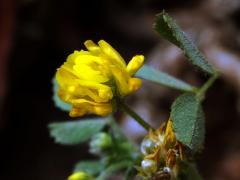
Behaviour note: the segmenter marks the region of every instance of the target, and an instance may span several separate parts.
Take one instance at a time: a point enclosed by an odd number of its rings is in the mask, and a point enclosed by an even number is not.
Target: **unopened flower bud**
[[[110,135],[106,133],[102,132],[100,133],[99,133],[94,136],[93,137],[91,141],[90,142],[90,152],[94,154],[100,154],[106,149],[110,147],[111,147],[112,143],[112,139]]]
[[[80,172],[73,173],[73,174],[68,177],[68,180],[94,180],[94,178],[90,175],[85,172],[80,171]]]

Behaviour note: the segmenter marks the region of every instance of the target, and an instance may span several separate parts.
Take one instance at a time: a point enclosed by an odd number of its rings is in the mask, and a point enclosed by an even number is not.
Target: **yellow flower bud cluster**
[[[83,50],[77,51],[69,55],[65,63],[57,70],[56,79],[59,85],[58,95],[63,101],[72,105],[70,116],[75,117],[84,115],[90,113],[102,116],[110,114],[113,110],[113,101],[114,97],[121,98],[139,89],[141,85],[141,80],[137,78],[132,77],[144,63],[144,56],[140,55],[134,56],[131,61],[127,64],[118,52],[110,45],[101,39],[96,45],[92,40],[87,40],[84,44],[88,51]]]
[[[171,180],[176,178],[178,173],[178,162],[185,160],[184,156],[183,147],[180,142],[178,142],[172,128],[172,122],[170,119],[167,124],[163,124],[160,128],[154,131],[150,130],[147,136],[143,140],[141,144],[141,152],[143,156],[143,159],[141,163],[141,167],[139,169],[139,175],[143,177],[143,179],[150,179],[154,178],[163,179],[167,179]]]

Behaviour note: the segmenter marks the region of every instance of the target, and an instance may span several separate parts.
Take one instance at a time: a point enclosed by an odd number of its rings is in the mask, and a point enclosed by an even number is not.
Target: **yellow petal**
[[[55,78],[56,76],[56,81],[57,81],[60,87],[65,87],[72,84],[75,81],[76,77],[76,76],[72,74],[72,73],[68,71],[63,68],[59,68],[57,71],[56,75]]]
[[[144,56],[142,55],[138,55],[134,56],[128,64],[127,67],[127,72],[130,74],[128,75],[132,75],[135,74],[138,70],[143,65],[144,61]]]
[[[75,50],[73,53],[68,56],[66,62],[63,64],[67,63],[65,64],[69,64],[73,65],[76,58],[82,55],[87,55],[91,54],[87,51],[82,50],[80,51]]]
[[[82,116],[86,114],[91,113],[102,116],[105,116],[111,113],[112,111],[112,105],[109,103],[98,103],[84,99],[76,99],[78,100],[74,100],[71,102],[73,105],[73,107],[70,113],[71,118],[72,117],[75,117]]]
[[[84,115],[88,113],[88,112],[92,112],[88,109],[91,109],[90,106],[86,105],[81,108],[72,107],[72,108],[69,114],[70,117],[79,117]]]
[[[71,102],[75,107],[79,107],[82,105],[80,104],[86,103],[92,105],[96,105],[97,106],[103,104],[101,103],[100,103],[90,100],[82,98],[78,98],[80,99],[72,99]]]
[[[168,120],[166,129],[164,137],[164,143],[166,147],[167,145],[167,148],[171,148],[175,145],[176,141],[176,139],[175,135],[173,131],[172,125],[172,121],[170,120]]]
[[[84,55],[80,55],[75,58],[74,62],[77,64],[91,64],[95,62],[96,63],[100,65],[103,65],[104,61],[101,57],[96,56],[89,54],[82,54]]]
[[[56,75],[56,79],[60,86],[60,89],[58,94],[60,98],[64,101],[68,103],[73,99],[77,99],[82,97],[88,97],[97,102],[106,102],[112,99],[113,96],[111,88],[109,86],[91,81],[86,80],[82,80],[75,78],[72,74],[67,71],[63,69],[59,69]]]
[[[84,44],[88,50],[94,54],[99,54],[101,50],[99,47],[100,46],[97,46],[92,40],[88,40],[84,42]]]
[[[117,84],[117,89],[121,96],[125,96],[129,94],[130,93],[129,84],[128,86],[129,75],[124,72],[118,68],[114,67],[112,67],[112,70],[113,76],[115,80],[116,86]]]
[[[130,78],[128,82],[130,91],[132,92],[136,91],[141,87],[142,83],[141,79],[137,78]]]
[[[122,68],[126,68],[126,64],[124,60],[118,52],[109,44],[103,40],[100,40],[98,43],[101,49],[104,53],[105,54],[106,54],[108,58],[111,58],[108,60],[114,60],[113,63],[114,64],[118,65]]]
[[[105,82],[109,80],[110,74],[111,71],[110,71],[108,62],[104,59],[103,58],[91,55],[79,55],[75,60],[76,65],[79,66],[80,69],[77,71],[82,72],[81,68],[82,66],[85,67],[87,66],[93,70],[96,71],[103,76],[104,76],[105,81],[104,79],[102,82]],[[85,71],[87,71],[86,68]]]
[[[91,89],[96,91],[97,92],[99,97],[104,99],[104,101],[106,101],[110,100],[113,96],[112,92],[111,87],[110,87],[106,85],[90,81],[80,80],[78,80],[80,79],[76,80],[79,84],[80,85],[84,87],[87,87]],[[97,99],[96,100],[97,102]]]
[[[82,64],[83,65],[75,65],[73,66],[74,74],[78,76],[78,78],[83,80],[92,81],[100,83],[102,83],[106,82],[110,79],[106,76],[102,75],[100,71],[96,70],[95,70],[90,66]]]
[[[103,104],[105,105],[98,106],[94,106],[94,113],[101,116],[105,116],[111,113],[112,111],[112,105],[110,104]]]

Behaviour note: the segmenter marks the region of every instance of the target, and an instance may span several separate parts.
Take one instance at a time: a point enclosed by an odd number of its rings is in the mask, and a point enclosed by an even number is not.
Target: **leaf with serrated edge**
[[[150,81],[160,84],[164,86],[170,87],[176,89],[184,91],[190,91],[188,92],[194,91],[194,87],[180,80],[165,73],[155,69],[149,66],[145,65],[136,73],[136,77],[137,77]]]
[[[195,65],[204,71],[210,74],[214,74],[215,70],[211,67],[206,59],[194,44],[185,34],[168,14],[164,12],[158,14],[155,21],[154,28],[158,33],[171,42],[183,50],[185,55],[191,63]]]
[[[195,152],[201,149],[202,145],[203,145],[205,132],[205,128],[204,123],[205,125],[204,114],[201,105],[193,94],[189,93],[185,93],[177,98],[173,104],[171,108],[171,118],[173,122],[173,129],[176,135],[177,139],[185,145],[192,149]]]
[[[100,131],[101,131],[108,121],[109,117],[105,117],[107,118],[101,118],[85,119],[72,121],[64,122],[53,123],[49,124],[50,133],[51,137],[53,137],[57,143],[68,145],[72,145],[77,144],[84,142],[88,140],[95,134]]]

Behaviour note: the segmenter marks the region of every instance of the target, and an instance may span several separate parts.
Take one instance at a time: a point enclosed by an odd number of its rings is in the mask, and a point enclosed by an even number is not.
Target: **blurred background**
[[[74,50],[83,48],[83,42],[88,39],[96,41],[104,39],[117,49],[127,61],[135,54],[144,54],[146,58],[146,63],[197,86],[201,85],[207,78],[187,62],[179,49],[159,37],[152,27],[155,15],[165,9],[200,48],[212,64],[223,74],[210,90],[204,103],[204,109],[206,113],[206,125],[207,129],[205,147],[202,153],[198,155],[197,160],[200,172],[206,180],[240,180],[240,38],[240,0],[187,0],[183,1],[175,0],[104,0],[92,1],[70,0],[66,1],[32,0],[0,0],[0,6],[0,141],[0,180],[64,180],[70,173],[75,163],[82,159],[87,159],[87,144],[74,147],[57,145],[49,136],[47,124],[56,121],[61,121],[70,119],[67,114],[55,108],[52,99],[52,88],[51,81],[57,69]],[[145,82],[138,94],[128,98],[135,110],[156,127],[164,120],[168,119],[171,103],[179,94],[179,92]],[[146,132],[134,124],[131,119],[120,112],[118,119],[124,130],[132,140],[139,141]]]

